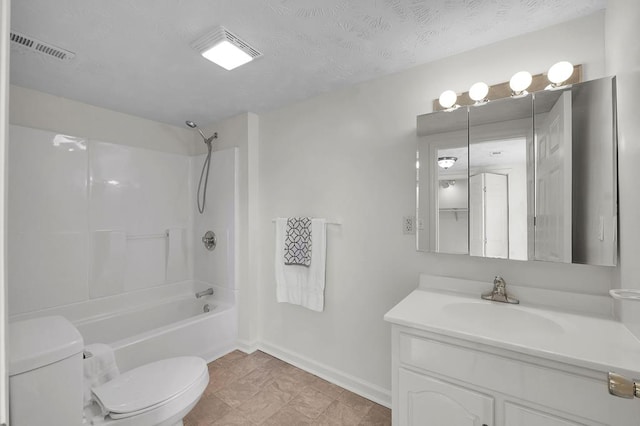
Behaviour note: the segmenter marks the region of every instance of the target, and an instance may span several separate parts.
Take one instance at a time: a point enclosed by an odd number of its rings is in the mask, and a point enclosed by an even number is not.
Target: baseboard
[[[337,370],[332,367],[319,363],[307,357],[292,352],[276,345],[265,342],[256,342],[258,349],[275,357],[335,384],[386,407],[391,409],[391,391],[353,376],[347,373]]]
[[[259,349],[259,345],[258,341],[249,341],[242,339],[237,339],[237,349],[245,353],[250,354],[254,352]]]

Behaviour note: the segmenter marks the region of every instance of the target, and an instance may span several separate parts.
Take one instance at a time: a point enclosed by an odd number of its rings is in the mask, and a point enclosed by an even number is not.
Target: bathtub
[[[233,301],[223,289],[214,287],[215,294],[197,299],[194,293],[211,286],[195,282],[186,282],[160,289],[146,290],[54,308],[12,317],[12,321],[47,315],[63,315],[77,327],[83,337],[85,345],[93,343],[105,343],[113,347],[119,369],[125,371],[159,359],[184,355],[197,355],[209,362],[235,349],[237,338],[237,313]],[[206,304],[210,312],[203,312]]]

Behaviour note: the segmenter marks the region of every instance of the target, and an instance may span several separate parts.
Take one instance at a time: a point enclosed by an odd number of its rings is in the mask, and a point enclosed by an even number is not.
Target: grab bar
[[[207,295],[213,295],[214,293],[214,292],[213,288],[209,288],[205,290],[195,293],[196,298],[200,298]]]

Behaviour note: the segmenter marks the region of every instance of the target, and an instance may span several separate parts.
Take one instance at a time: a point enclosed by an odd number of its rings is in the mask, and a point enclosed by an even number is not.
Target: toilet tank
[[[9,410],[11,426],[56,425],[81,425],[83,412],[83,370],[82,361],[83,339],[77,329],[67,320],[60,316],[50,316],[9,323],[9,339],[8,343],[9,361]]]

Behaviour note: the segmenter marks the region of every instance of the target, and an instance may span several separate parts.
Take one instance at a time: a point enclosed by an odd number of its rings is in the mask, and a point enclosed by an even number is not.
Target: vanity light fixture
[[[443,92],[442,93],[439,98],[439,102],[442,107],[446,109],[452,109],[456,108],[456,106],[457,94],[452,90],[447,90]]]
[[[532,84],[532,76],[529,72],[525,71],[520,71],[513,75],[509,82],[509,85],[512,91],[512,97],[519,97],[527,95],[529,93],[525,90]]]
[[[448,169],[454,165],[458,158],[456,157],[450,157],[446,156],[448,157],[439,157],[437,161],[439,167],[443,169]]]
[[[192,43],[192,47],[199,52],[202,56],[227,70],[231,70],[249,62],[263,55],[240,38],[223,27],[219,27],[214,30],[204,35]]]
[[[486,98],[489,91],[489,87],[486,83],[482,82],[477,82],[471,86],[468,93],[470,98],[475,101],[475,105],[483,104],[483,103],[487,102]]]
[[[567,80],[572,76],[574,69],[573,65],[567,61],[562,61],[552,65],[547,74],[547,78],[552,83],[545,89],[554,89],[562,87]]]

